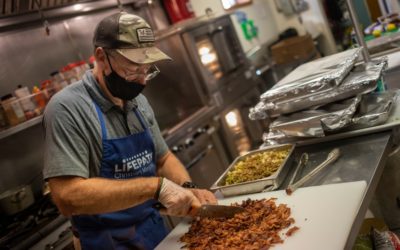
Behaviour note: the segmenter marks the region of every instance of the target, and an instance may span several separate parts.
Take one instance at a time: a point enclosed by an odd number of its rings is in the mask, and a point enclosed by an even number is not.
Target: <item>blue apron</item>
[[[78,231],[80,242],[83,249],[116,249],[120,250],[125,249],[154,249],[162,239],[166,236],[167,232],[160,214],[152,206],[156,201],[153,198],[137,206],[115,212],[95,215],[84,215],[72,216],[72,222],[74,229]],[[145,131],[124,137],[115,139],[107,139],[107,132],[102,112],[96,103],[94,103],[100,123],[102,132],[102,140],[103,154],[101,162],[100,176],[105,178],[114,179],[128,179],[138,177],[148,177],[156,175],[155,151],[153,142],[149,128],[145,126],[144,120],[136,108],[134,111]]]

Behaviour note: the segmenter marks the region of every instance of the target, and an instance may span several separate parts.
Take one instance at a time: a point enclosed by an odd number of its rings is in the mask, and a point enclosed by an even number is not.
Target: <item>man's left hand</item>
[[[215,196],[210,191],[203,189],[193,189],[191,188],[187,190],[189,190],[195,195],[202,205],[203,204],[217,204],[218,202]]]

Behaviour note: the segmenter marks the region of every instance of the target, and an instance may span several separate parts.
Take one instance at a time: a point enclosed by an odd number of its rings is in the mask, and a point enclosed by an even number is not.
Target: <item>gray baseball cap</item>
[[[119,53],[128,59],[136,63],[143,64],[152,63],[164,60],[172,60],[171,58],[155,46],[155,40],[152,28],[150,26],[144,19],[138,16],[124,12],[120,12],[106,17],[102,20],[100,22],[97,26],[94,33],[93,42],[94,46],[103,48],[114,49]]]

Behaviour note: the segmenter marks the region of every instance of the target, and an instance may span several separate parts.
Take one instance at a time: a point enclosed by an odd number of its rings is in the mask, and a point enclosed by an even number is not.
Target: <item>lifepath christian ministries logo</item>
[[[151,166],[151,162],[152,164],[153,157],[152,153],[145,150],[145,151],[138,154],[134,155],[131,157],[122,159],[122,164],[117,164],[115,165],[114,178],[119,179],[124,179],[138,176],[146,172]]]

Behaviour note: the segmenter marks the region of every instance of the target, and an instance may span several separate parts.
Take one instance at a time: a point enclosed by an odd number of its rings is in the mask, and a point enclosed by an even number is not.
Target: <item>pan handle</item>
[[[195,157],[194,158],[192,161],[187,164],[186,168],[189,169],[191,168],[207,155],[211,150],[212,148],[213,150],[213,146],[212,144],[208,144],[206,148],[206,149],[201,152]]]
[[[26,197],[26,193],[25,188],[24,188],[20,190],[12,196],[11,201],[11,202],[15,203],[19,203]]]

